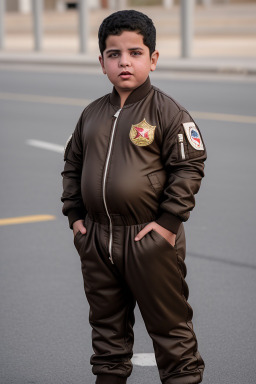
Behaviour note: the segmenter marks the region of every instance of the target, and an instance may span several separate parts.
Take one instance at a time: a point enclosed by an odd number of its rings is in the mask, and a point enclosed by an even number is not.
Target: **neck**
[[[144,98],[152,88],[149,77],[145,82],[137,88],[133,90],[116,89],[114,86],[112,92],[110,95],[110,101],[112,104],[122,108],[125,104],[134,103]]]
[[[118,92],[120,99],[120,107],[121,109],[124,105],[127,99],[132,92],[132,91],[123,92],[118,91]]]
[[[120,94],[120,108],[123,108],[124,105],[126,100],[127,100],[127,99],[129,95],[130,94],[128,94],[121,96]]]

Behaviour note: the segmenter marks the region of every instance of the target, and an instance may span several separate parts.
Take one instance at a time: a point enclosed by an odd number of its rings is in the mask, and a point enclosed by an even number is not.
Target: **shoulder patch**
[[[197,128],[193,122],[189,122],[187,123],[183,123],[183,126],[188,140],[190,144],[194,149],[199,150],[204,150],[204,148],[200,134]]]
[[[68,139],[65,145],[64,150],[64,162],[67,158],[67,156],[71,145],[72,139],[72,134],[71,134]]]
[[[129,136],[132,143],[138,146],[146,146],[151,144],[154,140],[154,135],[156,126],[152,126],[148,123],[147,122],[145,118],[140,122],[136,124],[132,125]]]

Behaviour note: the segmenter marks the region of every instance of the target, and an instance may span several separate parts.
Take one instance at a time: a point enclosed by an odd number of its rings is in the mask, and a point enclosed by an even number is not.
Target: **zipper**
[[[112,250],[113,236],[112,231],[113,227],[110,214],[109,213],[107,206],[106,199],[106,178],[108,170],[111,152],[112,152],[114,134],[116,129],[117,120],[119,115],[121,111],[121,109],[120,109],[114,114],[115,119],[112,130],[110,140],[109,146],[107,154],[106,161],[103,178],[103,199],[105,208],[109,221],[110,226],[109,231],[109,242],[108,244],[109,258],[112,264],[114,264],[112,256]]]
[[[183,138],[183,134],[178,134],[178,139],[180,144],[181,156],[182,160],[185,160],[185,154],[184,145]]]

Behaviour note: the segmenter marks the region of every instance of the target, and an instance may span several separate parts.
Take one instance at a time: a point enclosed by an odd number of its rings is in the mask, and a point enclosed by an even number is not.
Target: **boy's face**
[[[157,50],[150,56],[149,48],[143,43],[143,36],[133,31],[123,31],[121,35],[109,35],[106,40],[106,48],[103,53],[103,58],[101,55],[99,59],[102,67],[103,73],[107,75],[112,84],[114,85],[120,96],[128,95],[135,89],[145,82],[150,72],[155,70],[157,61],[159,54]]]

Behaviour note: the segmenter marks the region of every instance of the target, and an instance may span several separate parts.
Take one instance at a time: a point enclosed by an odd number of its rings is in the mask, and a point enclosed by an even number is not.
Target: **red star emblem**
[[[135,138],[133,139],[136,139],[141,136],[142,137],[149,140],[148,130],[143,128],[137,127],[135,126],[134,128],[136,129],[137,133]]]
[[[145,117],[142,121],[136,124],[132,125],[130,131],[129,135],[131,142],[137,146],[147,146],[151,144],[154,140],[154,135],[156,126],[153,126],[147,123]]]

